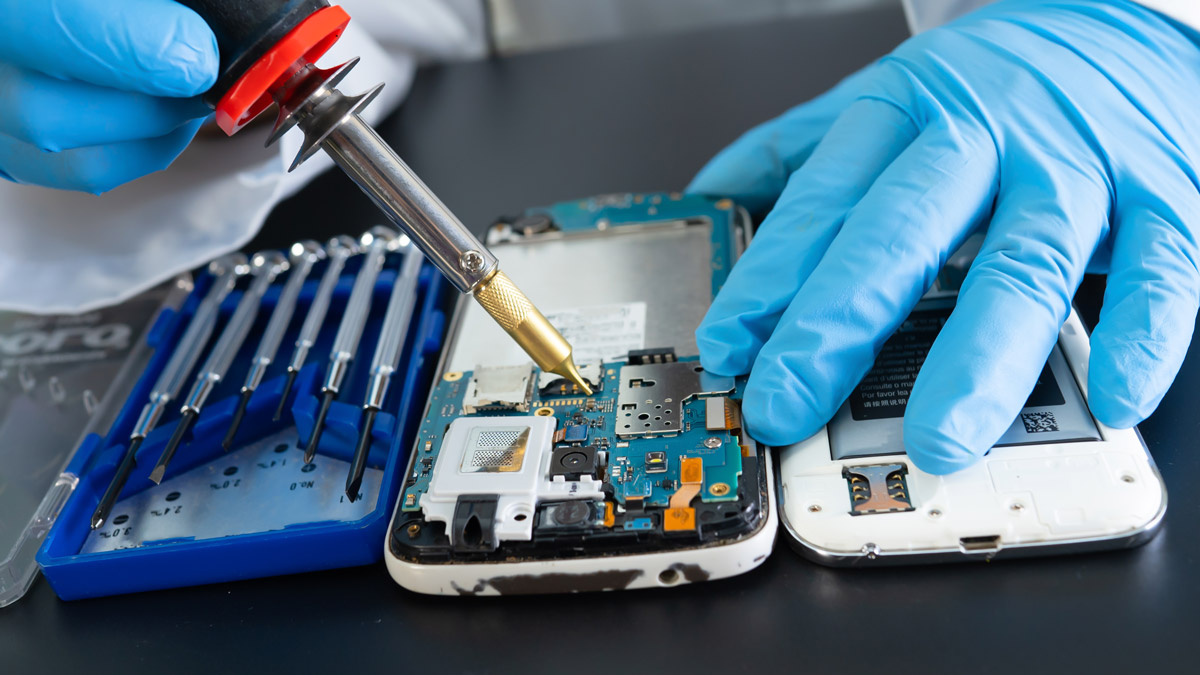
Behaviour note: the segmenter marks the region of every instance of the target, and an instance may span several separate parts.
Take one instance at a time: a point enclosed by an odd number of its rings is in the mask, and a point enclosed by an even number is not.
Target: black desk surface
[[[1200,625],[1200,509],[1197,392],[1200,362],[1194,351],[1172,391],[1141,429],[1167,481],[1171,504],[1160,537],[1138,550],[1024,561],[870,570],[832,570],[805,562],[782,541],[761,569],[739,578],[676,589],[570,596],[488,599],[432,598],[407,593],[392,582],[383,565],[69,603],[59,601],[43,581],[21,602],[0,611],[0,673],[154,670],[164,674],[237,670],[449,672],[707,672],[759,670],[874,673],[1061,669],[1070,672],[1194,672],[1192,636]],[[399,152],[466,222],[481,228],[497,216],[536,205],[598,193],[679,189],[708,157],[746,128],[818,93],[902,40],[907,33],[899,9],[836,17],[790,21],[428,69],[422,73],[408,103],[380,128]],[[378,220],[367,200],[341,175],[328,174],[277,210],[252,248],[357,231]],[[1098,308],[1097,283],[1091,282],[1077,301],[1092,321]]]

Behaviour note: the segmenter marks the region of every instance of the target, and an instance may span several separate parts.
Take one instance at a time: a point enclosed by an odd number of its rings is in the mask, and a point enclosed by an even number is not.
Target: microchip
[[[666,472],[668,468],[666,451],[652,451],[646,453],[645,458],[646,473],[661,473]]]
[[[577,424],[565,427],[565,432],[563,442],[570,443],[579,443],[586,442],[588,437],[588,426],[585,424]]]

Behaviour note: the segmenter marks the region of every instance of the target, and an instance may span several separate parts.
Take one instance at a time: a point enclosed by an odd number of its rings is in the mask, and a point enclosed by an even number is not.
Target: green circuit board
[[[605,484],[611,485],[613,501],[624,508],[633,499],[645,507],[665,508],[680,484],[683,458],[700,458],[703,468],[703,482],[699,497],[702,502],[734,501],[742,469],[740,435],[736,429],[709,430],[706,421],[706,399],[694,396],[679,403],[684,424],[677,434],[648,437],[621,437],[617,428],[634,415],[618,406],[618,391],[623,363],[605,364],[597,391],[586,397],[560,380],[558,386],[534,392],[524,410],[491,410],[465,414],[463,400],[474,372],[449,373],[435,386],[427,415],[420,428],[415,448],[417,456],[402,499],[403,511],[419,512],[421,495],[427,490],[446,430],[452,421],[463,416],[553,416],[560,437],[555,446],[595,447],[606,455],[602,464]],[[740,382],[734,381],[734,389],[722,399],[740,399]],[[698,363],[693,359],[682,359],[679,363]],[[533,368],[534,378],[541,373]]]
[[[702,369],[693,344],[648,344],[667,335],[679,340],[678,322],[699,321],[695,313],[681,316],[653,302],[646,311],[640,348],[605,355],[602,362],[577,362],[591,393],[527,362],[496,356],[462,325],[464,347],[453,341],[448,363],[472,364],[474,369],[444,371],[435,384],[415,438],[393,528],[392,550],[430,560],[514,560],[657,551],[719,542],[753,532],[763,520],[764,477],[758,447],[743,433],[739,403],[745,379],[711,375]],[[603,195],[524,211],[523,215],[498,221],[495,233],[505,245],[537,244],[535,257],[522,260],[526,270],[537,269],[549,284],[571,274],[571,307],[593,307],[632,302],[624,290],[604,288],[618,274],[624,287],[660,288],[654,300],[689,297],[686,289],[720,290],[736,257],[748,220],[730,201],[670,193]],[[664,267],[628,267],[640,235],[663,252]],[[583,254],[578,269],[553,266],[572,250],[585,251],[595,238],[615,241],[600,258]],[[667,263],[675,250],[693,266],[700,250],[710,259],[705,272],[673,274]],[[536,256],[558,256],[542,267]],[[707,242],[696,245],[698,232],[707,232]]]

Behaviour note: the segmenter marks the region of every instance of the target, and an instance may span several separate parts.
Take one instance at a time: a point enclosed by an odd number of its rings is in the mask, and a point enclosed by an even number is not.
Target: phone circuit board
[[[676,195],[617,195],[532,210],[504,227],[506,257],[554,304],[568,302],[584,315],[622,303],[643,306],[646,344],[599,352],[576,360],[593,393],[589,396],[560,376],[502,356],[503,343],[482,336],[487,324],[474,324],[467,315],[454,330],[456,337],[415,440],[389,546],[397,557],[425,562],[503,562],[642,553],[717,545],[757,532],[764,521],[766,482],[762,450],[743,433],[740,403],[743,379],[710,375],[699,364],[692,331],[735,261],[742,224],[728,203]],[[573,339],[577,349],[594,342],[599,330],[590,328]],[[711,265],[696,266],[696,253],[711,258]],[[688,264],[656,264],[669,255]],[[571,269],[569,260],[587,261],[588,267]]]
[[[740,381],[706,374],[695,359],[677,359],[670,350],[632,354],[626,363],[588,364],[581,368],[595,392],[587,397],[559,376],[520,366],[447,373],[434,389],[428,416],[421,426],[400,508],[413,516],[404,527],[406,538],[458,553],[489,553],[502,546],[536,556],[542,543],[545,555],[562,555],[562,544],[586,536],[589,552],[672,538],[691,545],[753,526],[758,509],[757,449],[744,443],[739,409]]]

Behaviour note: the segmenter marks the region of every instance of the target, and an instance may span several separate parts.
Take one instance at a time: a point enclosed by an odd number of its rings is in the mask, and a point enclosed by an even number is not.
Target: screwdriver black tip
[[[297,375],[297,370],[289,369],[287,374],[287,378],[277,407],[273,416],[272,421],[279,421],[283,415],[289,395]]]
[[[150,480],[156,484],[160,484],[164,477],[166,468],[198,415],[196,412],[190,410],[183,413],[177,424],[174,432],[150,475]]]
[[[96,529],[102,526],[110,514],[132,471],[136,466],[136,453],[142,442],[142,437],[132,437],[116,472],[93,514],[91,520],[91,529]]]
[[[243,389],[237,408],[236,408],[229,428],[222,442],[222,447],[226,453],[230,450],[236,437],[237,432],[242,422],[254,390],[250,389]]]
[[[327,390],[323,392],[321,404],[314,424],[313,431],[305,450],[304,461],[307,464],[312,462],[315,456],[323,430],[328,413],[335,396],[335,392],[331,390]]]
[[[346,495],[352,503],[356,500],[363,478],[372,441],[372,432],[378,409],[371,407],[364,407],[360,427],[360,433],[345,486]]]

